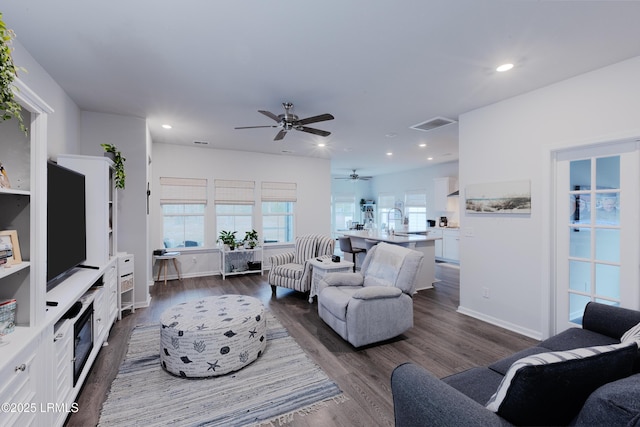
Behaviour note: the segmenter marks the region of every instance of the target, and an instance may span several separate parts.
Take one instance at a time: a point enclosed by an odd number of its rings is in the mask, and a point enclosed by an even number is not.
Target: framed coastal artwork
[[[465,191],[465,209],[466,213],[475,214],[531,214],[531,186],[529,180],[479,184],[474,184],[466,186]]]

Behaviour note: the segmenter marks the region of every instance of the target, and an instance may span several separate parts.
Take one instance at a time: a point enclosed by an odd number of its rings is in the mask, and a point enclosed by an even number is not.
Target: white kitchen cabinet
[[[458,229],[445,229],[443,232],[443,251],[442,258],[449,260],[455,261],[459,261],[459,244],[460,234]]]
[[[448,195],[452,193],[457,190],[457,179],[453,177],[444,177],[440,178],[434,178],[434,211],[437,213],[441,213],[443,214],[449,211],[449,200]]]

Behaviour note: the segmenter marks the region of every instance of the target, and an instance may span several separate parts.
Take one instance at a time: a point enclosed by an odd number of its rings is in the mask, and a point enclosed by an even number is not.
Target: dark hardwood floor
[[[242,294],[257,297],[277,317],[307,354],[340,386],[348,400],[340,404],[332,404],[306,416],[296,416],[290,426],[394,426],[394,421],[390,382],[391,371],[400,363],[412,361],[425,367],[437,376],[441,377],[476,366],[485,365],[534,344],[534,340],[455,312],[459,302],[459,269],[440,264],[435,267],[439,281],[434,289],[419,291],[414,299],[414,327],[403,335],[387,342],[358,349],[345,342],[318,317],[316,303],[309,304],[305,295],[279,287],[274,297],[266,280],[267,276],[251,275],[230,277],[223,281],[219,276],[171,281],[165,286],[159,281],[151,288],[152,301],[150,307],[138,310],[126,316],[112,327],[108,346],[103,347],[78,398],[79,411],[68,418],[66,426],[96,426],[100,410],[126,351],[130,333],[136,325],[158,323],[162,311],[176,303],[200,297],[227,294]]]

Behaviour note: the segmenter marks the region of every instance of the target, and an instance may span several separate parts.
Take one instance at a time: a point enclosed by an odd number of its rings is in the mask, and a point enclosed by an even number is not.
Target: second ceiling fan
[[[293,104],[289,102],[286,102],[282,104],[285,110],[284,114],[275,115],[275,114],[265,110],[257,110],[262,114],[272,119],[278,123],[275,125],[251,126],[237,127],[234,129],[267,128],[280,128],[280,131],[275,136],[274,141],[283,139],[287,132],[292,129],[321,136],[325,137],[331,134],[330,132],[318,129],[307,127],[306,125],[323,121],[333,120],[334,116],[327,113],[302,119],[299,119],[298,116],[293,113]]]

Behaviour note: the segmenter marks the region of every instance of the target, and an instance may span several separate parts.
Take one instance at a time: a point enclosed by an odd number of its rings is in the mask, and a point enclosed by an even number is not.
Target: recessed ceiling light
[[[433,157],[428,157],[427,160],[431,161],[432,159],[433,161]]]
[[[501,65],[496,68],[496,71],[501,72],[505,72],[511,70],[514,66],[514,64],[510,63],[506,63]]]
[[[427,146],[427,144],[426,143],[423,143],[419,144],[419,147],[423,147],[423,148]]]
[[[387,156],[391,156],[394,154],[391,152],[387,152],[386,154]]]
[[[389,133],[385,135],[387,138],[393,138],[397,136],[397,133],[393,132]]]
[[[162,128],[167,129],[171,129],[172,127],[172,126],[168,124],[164,124],[163,123]]]
[[[318,143],[317,146],[320,147],[324,147],[327,145],[324,143]]]

